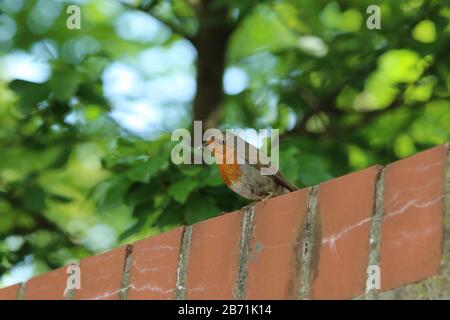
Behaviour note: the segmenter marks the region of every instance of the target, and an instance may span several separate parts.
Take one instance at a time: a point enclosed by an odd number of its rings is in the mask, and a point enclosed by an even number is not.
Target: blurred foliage
[[[170,103],[159,106],[168,117],[152,135],[140,134],[111,115],[115,107],[114,99],[104,93],[111,89],[105,84],[105,69],[118,62],[127,63],[142,73],[141,78],[165,77],[158,68],[158,61],[147,61],[155,71],[144,73],[136,61],[144,49],[155,48],[164,56],[167,49],[181,41],[190,41],[195,49],[199,48],[199,30],[211,23],[224,24],[232,33],[225,47],[225,70],[238,69],[246,78],[242,89],[224,93],[217,108],[220,112],[217,123],[220,128],[277,128],[281,131],[280,161],[281,171],[296,185],[307,186],[378,163],[384,164],[448,141],[450,134],[450,6],[447,1],[432,0],[376,1],[381,8],[381,30],[366,29],[366,9],[374,1],[362,0],[287,0],[283,1],[223,0],[121,1],[107,0],[66,1],[48,0],[0,0],[0,274],[5,284],[14,279],[12,270],[28,265],[37,274],[100,251],[239,208],[247,203],[224,186],[215,167],[202,165],[174,165],[170,160],[171,149],[170,132],[173,128],[191,126],[194,106],[190,97],[177,112],[169,114]],[[10,56],[30,55],[49,72],[42,80],[8,75]],[[67,30],[65,7],[74,2],[80,4],[82,13],[81,30]],[[216,22],[206,19],[199,9],[203,2],[213,11],[224,12],[225,19]],[[158,23],[156,31],[136,29],[136,22],[149,17]],[[31,71],[19,63],[13,71],[27,75]],[[194,59],[186,68],[194,78],[197,64]],[[151,95],[161,95],[161,91],[149,88]],[[169,95],[178,93],[168,85]],[[180,66],[175,63],[171,68],[177,70]]]

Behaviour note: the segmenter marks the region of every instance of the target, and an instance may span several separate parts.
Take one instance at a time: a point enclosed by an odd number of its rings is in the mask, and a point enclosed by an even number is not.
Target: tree
[[[276,128],[281,130],[280,163],[282,172],[299,186],[307,186],[377,163],[384,164],[447,141],[450,134],[450,109],[449,96],[450,62],[448,58],[450,7],[443,1],[380,1],[381,29],[366,29],[366,10],[372,1],[276,0],[171,0],[114,1],[90,0],[81,7],[81,30],[67,30],[65,4],[55,1],[0,2],[0,71],[0,221],[0,272],[7,283],[11,268],[24,264],[33,266],[36,273],[60,266],[75,259],[184,224],[190,224],[243,206],[247,203],[223,186],[215,166],[175,165],[170,161],[171,148],[170,131],[179,127],[189,128],[194,120],[202,120],[206,127]],[[156,106],[148,113],[146,103],[134,104],[148,118],[156,117],[149,132],[138,130],[122,119],[131,111],[122,107],[150,95]],[[171,72],[184,72],[181,88],[189,87],[190,76],[195,82],[195,95],[176,99],[178,86],[170,81],[154,84]],[[31,57],[41,72],[21,72],[21,68],[10,69],[18,58],[22,66]],[[166,58],[178,44],[184,49],[173,57]],[[122,67],[118,79],[110,75]],[[183,56],[195,52],[192,61]]]

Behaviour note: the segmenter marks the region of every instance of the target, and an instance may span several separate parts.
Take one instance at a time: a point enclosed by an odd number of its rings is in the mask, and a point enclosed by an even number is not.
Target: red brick
[[[18,284],[14,285],[13,285],[0,289],[0,300],[15,300],[17,299],[17,295],[20,285]]]
[[[133,246],[131,271],[130,276],[130,287],[128,293],[128,299],[173,299],[175,292],[178,263],[180,252],[180,247],[183,228],[180,227],[171,231],[143,240],[136,242]]]
[[[381,254],[380,258],[381,276],[381,285],[383,290],[388,290],[404,284],[415,282],[433,275],[437,273],[440,265],[444,206],[446,151],[443,145],[418,154],[412,157],[393,163],[386,168],[384,194],[384,214],[381,231]]]
[[[24,299],[29,300],[60,300],[64,299],[64,291],[66,287],[66,283],[68,275],[66,272],[66,267],[57,269],[35,277],[26,282],[25,287],[24,295]]]
[[[255,209],[253,236],[250,245],[246,295],[246,299],[296,299],[298,290],[298,270],[297,255],[299,243],[299,237],[306,217],[308,194],[308,188],[270,199],[264,203],[258,203]]]
[[[232,212],[222,216],[198,223],[193,226],[192,239],[188,267],[186,299],[234,299],[234,287],[238,270],[238,261],[240,250],[240,239],[243,216],[243,212]]]
[[[126,247],[121,247],[111,251],[84,259],[80,261],[81,284],[81,289],[76,290],[75,297],[79,300],[117,300],[119,299],[122,274],[124,269],[126,252]]]
[[[371,222],[374,206],[376,179],[379,167],[375,166],[364,170],[328,181],[319,185],[318,198],[318,209],[322,231],[322,238],[316,275],[311,288],[311,299],[346,299],[362,294],[365,288],[366,276],[366,270],[368,262]]]

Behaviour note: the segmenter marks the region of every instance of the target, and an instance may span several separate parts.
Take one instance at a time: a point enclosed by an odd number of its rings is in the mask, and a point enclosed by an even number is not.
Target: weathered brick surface
[[[318,299],[345,299],[359,295],[364,292],[366,279],[366,270],[369,252],[369,241],[371,222],[374,206],[376,179],[380,168],[375,166],[358,172],[334,179],[319,185],[318,200],[318,209],[322,230],[322,240],[316,277],[312,285],[311,298]]]
[[[237,275],[243,214],[242,212],[233,212],[228,214],[193,225],[192,240],[188,265],[186,299],[234,299],[234,287]]]
[[[450,300],[450,196],[450,160],[447,156],[446,181],[445,213],[444,222],[444,234],[443,249],[440,266],[439,274],[430,277],[423,281],[406,285],[387,291],[381,293],[379,299],[405,299],[409,300],[414,299],[431,299]],[[450,149],[450,142],[447,146],[447,154],[448,156]]]
[[[20,286],[20,285],[17,284],[15,285],[10,286],[0,289],[0,300],[16,300],[18,291]]]
[[[168,232],[136,242],[133,246],[132,258],[129,281],[128,299],[174,299],[177,274],[178,262],[180,251],[180,247],[183,228],[180,227]]]
[[[285,195],[268,200],[264,203],[258,203],[255,210],[253,233],[248,261],[248,270],[246,294],[246,299],[296,299],[298,295],[299,271],[298,254],[301,244],[300,237],[306,214],[308,202],[308,189],[303,189]]]
[[[81,289],[76,290],[75,296],[77,300],[98,300],[102,299],[113,300],[118,300],[120,296],[121,287],[120,289],[122,275],[124,268],[126,252],[126,247],[121,247],[111,251],[84,259],[80,261],[81,281]]]
[[[403,160],[388,165],[386,169],[384,192],[384,214],[381,231],[381,250],[380,261],[382,290],[388,290],[409,283],[418,281],[438,273],[441,258],[442,244],[445,183],[446,150],[444,146],[439,146]]]
[[[64,293],[66,286],[67,279],[68,275],[66,272],[66,267],[63,267],[38,276],[31,279],[25,283],[24,296],[24,300],[61,300],[65,298]]]

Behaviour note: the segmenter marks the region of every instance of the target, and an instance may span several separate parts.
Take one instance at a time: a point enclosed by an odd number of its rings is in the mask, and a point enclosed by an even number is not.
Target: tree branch
[[[186,33],[182,26],[177,24],[170,20],[165,18],[158,15],[154,12],[152,10],[158,2],[156,1],[151,4],[146,6],[147,5],[140,4],[136,6],[119,0],[122,5],[132,10],[138,10],[144,12],[148,14],[154,18],[159,21],[167,27],[174,33],[180,35],[190,41],[195,46],[195,42],[193,36]]]

